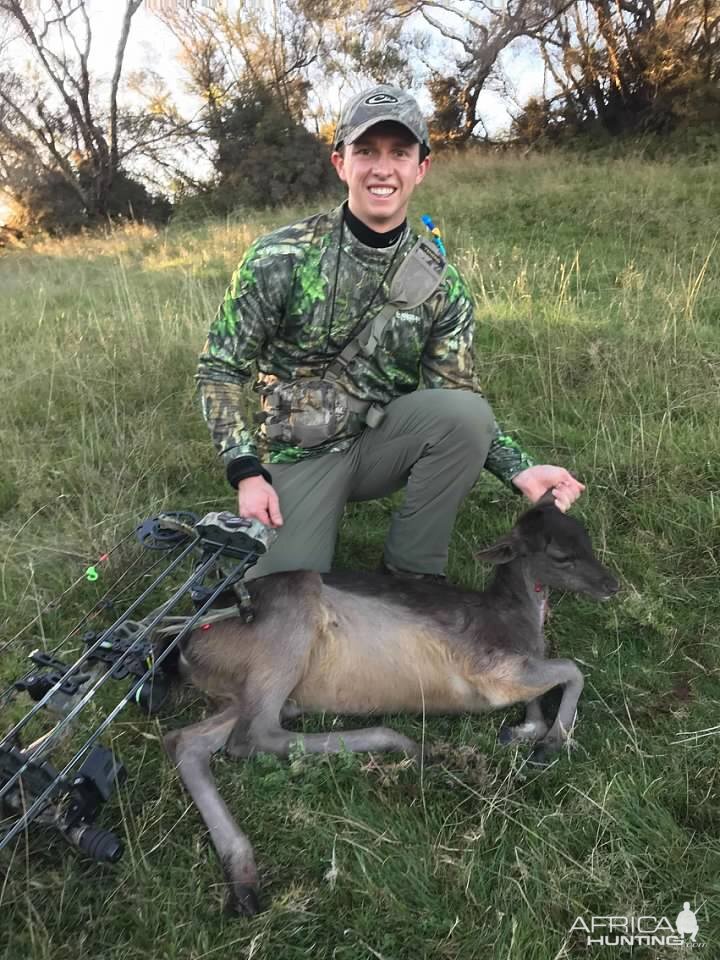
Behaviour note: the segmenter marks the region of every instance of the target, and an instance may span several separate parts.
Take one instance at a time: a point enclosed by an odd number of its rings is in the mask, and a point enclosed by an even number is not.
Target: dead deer
[[[497,566],[493,580],[484,592],[467,591],[442,583],[407,581],[373,573],[318,573],[299,571],[272,574],[248,583],[258,615],[252,625],[231,618],[194,632],[183,645],[180,661],[182,676],[225,706],[206,720],[166,735],[165,745],[208,828],[228,880],[228,907],[250,916],[258,911],[258,879],[251,842],[237,825],[219,793],[210,770],[210,757],[220,749],[240,759],[262,751],[285,756],[298,740],[309,754],[349,751],[399,751],[418,758],[419,746],[407,737],[383,725],[342,732],[304,734],[283,729],[282,721],[306,711],[351,714],[480,712],[526,703],[525,723],[500,731],[503,741],[533,740],[536,756],[561,749],[572,728],[584,677],[571,659],[545,659],[543,620],[549,586],[607,601],[618,589],[617,579],[594,557],[588,533],[580,522],[561,513],[548,495],[523,514],[508,534],[476,556]],[[553,723],[547,724],[540,705],[543,694],[561,686],[562,698]]]

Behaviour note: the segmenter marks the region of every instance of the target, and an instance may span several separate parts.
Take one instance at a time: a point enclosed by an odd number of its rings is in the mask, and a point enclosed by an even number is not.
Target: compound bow
[[[276,532],[258,523],[226,513],[210,513],[200,520],[192,513],[178,512],[153,516],[136,527],[135,536],[144,548],[157,551],[179,551],[169,564],[105,631],[87,631],[82,638],[85,649],[71,665],[49,653],[36,650],[29,655],[33,666],[0,697],[3,704],[26,693],[35,703],[0,741],[0,806],[6,817],[0,825],[0,851],[35,822],[53,827],[70,843],[94,859],[115,862],[123,855],[122,843],[114,833],[93,825],[102,805],[125,777],[125,769],[112,750],[98,743],[102,734],[132,699],[149,715],[158,712],[169,693],[168,661],[191,630],[233,616],[251,622],[255,614],[243,577],[272,544]],[[107,681],[129,679],[130,687],[63,767],[57,769],[47,758]],[[137,621],[130,617],[192,554],[200,554],[193,571],[163,604]],[[22,735],[28,724],[41,710],[61,715],[52,728],[33,742],[23,746]],[[190,616],[176,616],[170,612],[189,594],[196,611]],[[227,575],[219,565],[223,558],[235,562]],[[212,573],[216,581],[210,586],[205,581]],[[89,580],[95,567],[87,570]]]

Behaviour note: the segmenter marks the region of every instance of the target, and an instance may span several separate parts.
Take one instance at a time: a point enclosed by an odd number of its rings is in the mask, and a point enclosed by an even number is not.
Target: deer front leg
[[[550,690],[558,686],[562,687],[562,697],[555,720],[548,731],[538,739],[529,759],[535,763],[547,762],[548,755],[559,750],[568,739],[574,723],[578,699],[583,689],[584,681],[582,674],[574,662],[567,659],[528,659],[516,664],[513,673],[506,671],[496,693],[508,704],[525,700],[531,708],[530,717],[536,720],[539,707],[539,699]]]
[[[240,830],[219,793],[210,769],[210,756],[224,747],[239,718],[239,707],[234,705],[204,721],[166,735],[164,742],[167,752],[176,765],[181,778],[209,830],[212,842],[219,856],[228,885],[227,906],[231,911],[250,916],[256,914],[260,908],[257,892],[258,880],[253,850],[248,837]]]
[[[577,710],[577,704],[584,685],[583,675],[575,663],[567,658],[535,662],[534,669],[536,680],[544,686],[542,694],[557,686],[562,686],[562,697],[555,720],[546,734],[538,741],[530,759],[533,763],[546,763],[550,754],[560,750],[568,740],[574,724]]]

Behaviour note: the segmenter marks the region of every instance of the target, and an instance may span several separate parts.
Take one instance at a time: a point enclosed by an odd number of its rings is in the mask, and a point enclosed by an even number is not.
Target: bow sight
[[[191,512],[164,513],[144,521],[135,529],[135,537],[145,549],[177,553],[164,570],[105,631],[87,631],[81,639],[85,648],[71,664],[53,655],[65,640],[53,652],[34,651],[29,655],[33,667],[0,697],[0,703],[6,703],[25,693],[35,703],[0,741],[0,851],[34,822],[54,827],[68,841],[94,859],[115,862],[122,856],[122,842],[111,832],[93,825],[101,806],[125,777],[124,767],[113,751],[99,743],[100,737],[129,701],[134,700],[147,715],[157,713],[169,693],[169,659],[192,629],[238,615],[246,624],[254,618],[251,598],[242,578],[274,541],[276,533],[259,523],[224,513],[210,513],[200,520]],[[57,769],[48,758],[98,691],[110,680],[129,681],[129,689],[64,765]],[[194,554],[196,567],[167,600],[139,620],[130,618],[167,579]],[[60,715],[53,726],[32,742],[23,746],[21,733],[42,712]],[[192,615],[174,615],[170,613],[187,594],[196,609]],[[228,574],[220,565],[221,559],[234,561]]]

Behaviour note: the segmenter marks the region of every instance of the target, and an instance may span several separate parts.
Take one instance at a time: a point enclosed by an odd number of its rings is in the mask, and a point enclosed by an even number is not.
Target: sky
[[[125,72],[150,66],[165,77],[170,83],[181,108],[192,109],[193,101],[182,93],[182,72],[176,61],[178,46],[174,38],[153,11],[164,5],[166,9],[178,0],[146,0],[133,19],[126,55]],[[98,72],[106,72],[113,61],[124,5],[120,0],[89,0],[93,21],[93,55],[92,64]],[[520,40],[506,51],[502,63],[521,104],[543,89],[543,66],[539,57]],[[499,94],[491,91],[483,91],[480,100],[480,113],[490,135],[496,136],[508,128],[514,104],[507,104]],[[322,90],[322,102],[334,115],[338,115],[343,98],[355,92],[329,85]],[[431,109],[429,97],[420,95],[421,107],[429,113]],[[226,5],[232,10],[237,8],[237,3],[232,0],[214,0]],[[201,8],[203,0],[196,0]]]

